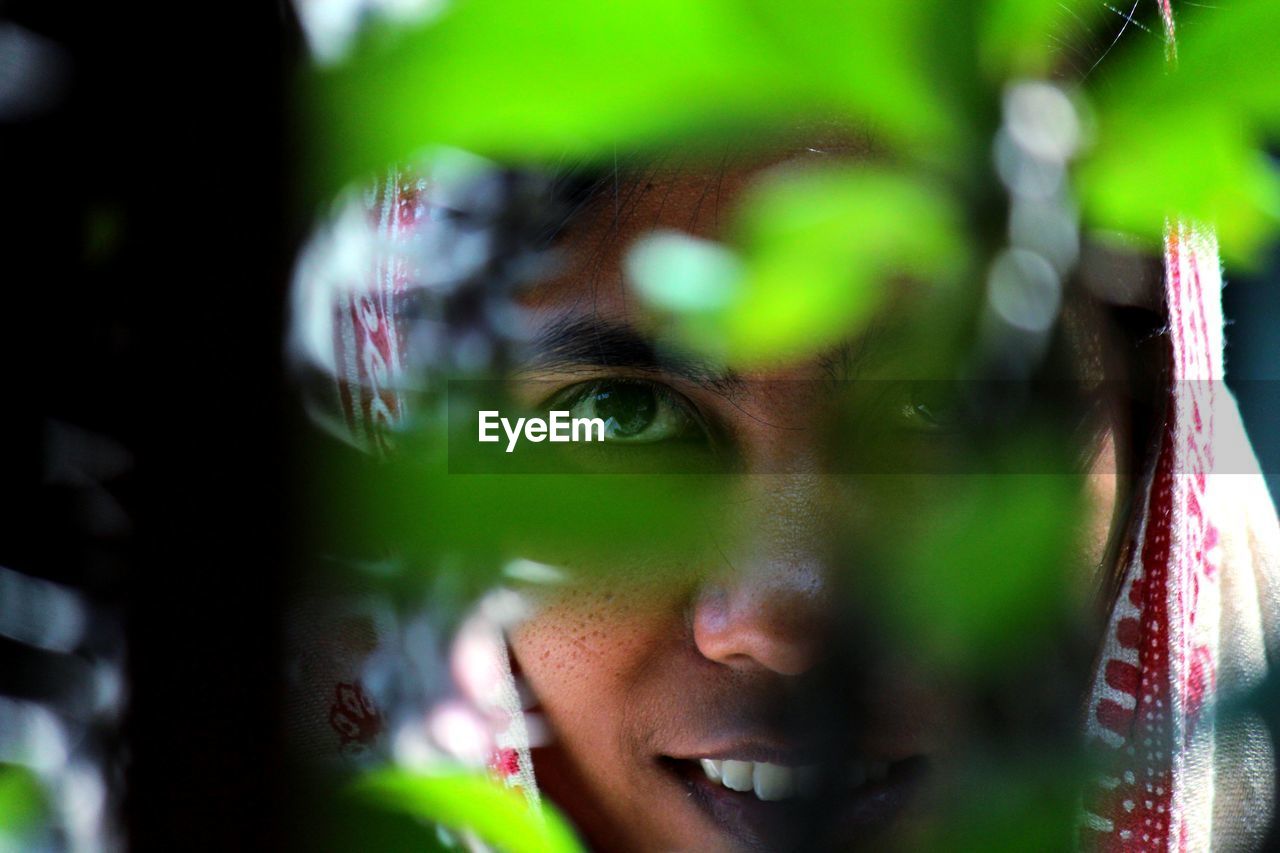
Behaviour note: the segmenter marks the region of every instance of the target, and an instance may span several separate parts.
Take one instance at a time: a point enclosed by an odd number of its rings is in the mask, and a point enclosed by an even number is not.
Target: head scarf
[[[309,411],[319,426],[364,451],[389,452],[395,431],[408,419],[410,326],[403,318],[412,311],[415,289],[433,284],[412,266],[413,248],[425,240],[441,247],[446,259],[462,241],[441,211],[447,207],[447,188],[427,176],[397,170],[363,193],[340,200],[329,223],[305,246],[295,270],[291,354],[313,381],[305,385]],[[293,739],[304,753],[359,762],[388,746],[389,726],[367,683],[370,666],[394,636],[409,634],[373,597],[347,594],[299,603],[288,619],[287,644],[291,681],[290,716],[296,724]],[[408,749],[422,764],[444,759],[483,764],[497,781],[521,792],[535,812],[540,802],[530,750],[542,725],[527,712],[528,694],[513,677],[504,630],[520,617],[515,595],[499,587],[481,600],[465,620],[452,646],[451,673],[434,674],[455,683],[458,693],[442,702],[427,724],[427,739]],[[517,560],[506,568],[524,581],[552,578],[554,568]],[[441,281],[453,277],[449,270],[433,269]]]
[[[1249,451],[1252,470],[1237,469],[1241,448],[1248,446],[1234,402],[1224,386],[1221,289],[1217,248],[1210,231],[1171,226],[1165,241],[1165,287],[1171,366],[1166,414],[1124,553],[1122,582],[1109,621],[1088,704],[1086,734],[1103,752],[1106,770],[1087,793],[1084,814],[1086,846],[1110,850],[1198,850],[1256,845],[1268,826],[1273,801],[1274,765],[1264,728],[1254,719],[1220,722],[1219,699],[1246,694],[1267,672],[1267,637],[1274,638],[1280,606],[1276,564],[1280,532],[1260,473]],[[1220,448],[1232,461],[1218,473],[1215,464]]]

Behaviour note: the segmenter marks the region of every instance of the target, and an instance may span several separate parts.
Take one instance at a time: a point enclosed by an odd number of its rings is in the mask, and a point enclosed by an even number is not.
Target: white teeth
[[[699,763],[709,779],[735,791],[744,792],[753,791],[756,797],[763,801],[776,801],[792,798],[798,794],[807,797],[817,796],[820,785],[820,768],[815,765],[793,767],[762,762],[727,760],[700,759]]]
[[[823,774],[820,765],[788,766],[769,763],[734,760],[716,760],[703,758],[698,760],[706,776],[712,781],[738,792],[753,791],[756,797],[763,801],[775,801],[788,799],[798,796],[813,798],[821,793]],[[853,759],[848,766],[848,785],[853,788],[885,781],[891,764],[881,761],[864,761]]]
[[[753,786],[757,798],[763,801],[774,801],[788,798],[793,795],[795,788],[795,772],[793,768],[767,763],[754,763]]]
[[[722,776],[722,783],[727,787],[736,791],[743,792],[753,789],[753,762],[746,761],[724,760],[721,768]]]

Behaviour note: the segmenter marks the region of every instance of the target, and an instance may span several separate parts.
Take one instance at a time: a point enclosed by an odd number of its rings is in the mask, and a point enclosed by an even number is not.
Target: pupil
[[[914,399],[912,405],[915,412],[927,423],[933,426],[948,427],[956,425],[961,417],[960,402],[946,394],[942,389],[917,387],[912,389]]]
[[[656,414],[657,402],[652,389],[639,385],[609,385],[596,392],[594,404],[596,415],[608,422],[611,417],[614,424],[613,435],[628,437],[640,433],[652,423]]]

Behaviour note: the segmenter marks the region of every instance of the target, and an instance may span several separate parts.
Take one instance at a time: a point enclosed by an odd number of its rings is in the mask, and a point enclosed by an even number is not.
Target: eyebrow
[[[746,384],[742,377],[692,353],[668,346],[658,347],[654,341],[629,325],[601,319],[580,317],[559,319],[541,331],[532,342],[530,356],[523,370],[530,371],[600,367],[619,368],[677,376],[691,383],[701,385],[728,396],[741,391]]]
[[[886,325],[881,318],[873,318],[867,325],[860,336],[854,341],[844,341],[818,354],[816,358],[818,365],[829,381],[833,384],[857,379],[861,370],[875,358],[876,354],[882,350],[886,332]]]

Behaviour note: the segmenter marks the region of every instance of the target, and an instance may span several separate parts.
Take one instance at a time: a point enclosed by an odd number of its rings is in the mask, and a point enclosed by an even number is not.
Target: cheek
[[[634,693],[661,662],[681,634],[682,615],[678,600],[649,591],[579,588],[559,591],[542,603],[535,615],[514,631],[511,640],[515,660],[552,724],[563,734],[597,726],[607,718],[614,726]]]

